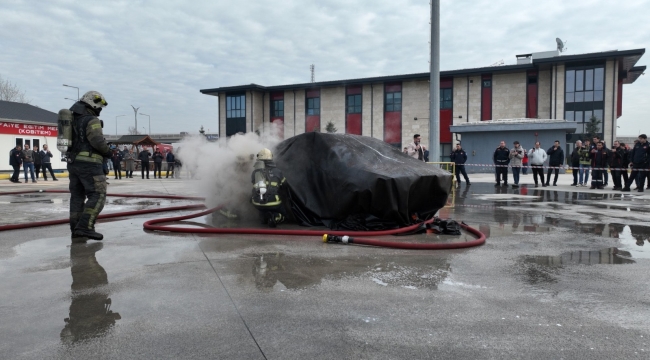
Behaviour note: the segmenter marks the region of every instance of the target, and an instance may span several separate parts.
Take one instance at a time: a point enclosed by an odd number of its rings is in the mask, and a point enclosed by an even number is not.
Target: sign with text
[[[8,122],[0,122],[0,134],[28,135],[31,136],[39,136],[56,137],[58,134],[58,130],[57,126],[36,125],[30,124],[24,124]]]

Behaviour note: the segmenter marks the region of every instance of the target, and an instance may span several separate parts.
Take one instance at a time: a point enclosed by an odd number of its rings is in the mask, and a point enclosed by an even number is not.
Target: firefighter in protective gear
[[[82,99],[74,104],[70,109],[73,114],[73,128],[74,138],[73,145],[69,153],[67,168],[69,173],[69,189],[71,194],[70,203],[70,228],[72,232],[72,243],[85,242],[88,238],[102,241],[103,235],[95,231],[95,220],[104,207],[107,187],[106,176],[103,169],[103,162],[112,154],[104,138],[102,130],[103,124],[97,117],[107,104],[102,94],[96,91],[89,91],[83,95]]]
[[[285,211],[282,203],[281,190],[286,181],[280,169],[276,168],[273,162],[273,157],[272,152],[268,149],[263,149],[257,154],[257,158],[251,178],[253,185],[253,194],[250,202],[260,211],[262,223],[267,224],[271,227],[274,227],[285,220]]]

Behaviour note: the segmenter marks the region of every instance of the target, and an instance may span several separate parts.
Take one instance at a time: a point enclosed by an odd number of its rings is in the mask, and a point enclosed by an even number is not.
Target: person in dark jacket
[[[627,168],[624,164],[626,160],[626,156],[625,147],[620,145],[619,141],[615,141],[611,150],[610,153],[609,165],[611,170],[612,176],[612,180],[614,184],[613,190],[622,190],[624,183],[627,183],[628,178],[626,170],[620,170]],[[623,176],[623,184],[621,181],[621,176]]]
[[[142,179],[144,179],[145,177],[145,170],[146,172],[146,177],[148,180],[149,178],[149,164],[151,155],[148,150],[144,149],[139,153],[138,158],[141,163],[141,171]]]
[[[604,184],[603,179],[605,170],[602,169],[607,167],[609,156],[609,150],[605,148],[602,141],[597,144],[596,148],[590,151],[590,157],[592,161],[591,165],[593,170],[592,171],[592,180],[590,189],[604,189]]]
[[[53,156],[51,152],[50,152],[47,144],[43,144],[43,148],[40,152],[40,156],[42,161],[42,169],[44,181],[47,181],[47,171],[48,169],[53,180],[54,181],[58,181],[54,175],[53,170],[51,164],[51,159]]]
[[[466,182],[466,185],[471,185],[467,174],[465,168],[464,164],[467,160],[467,156],[466,152],[462,149],[461,144],[457,144],[455,150],[450,154],[450,158],[455,164],[455,170],[456,174],[457,186],[460,186],[461,181],[459,176],[462,174]]]
[[[152,157],[154,162],[154,180],[156,177],[156,173],[158,174],[158,178],[161,179],[161,175],[162,163],[164,157],[160,150],[157,147],[154,152]]]
[[[647,137],[644,133],[638,136],[638,141],[628,155],[633,169],[629,179],[625,187],[622,191],[630,191],[630,186],[633,181],[636,180],[638,188],[638,192],[644,192],[645,179],[650,168],[650,146],[647,141]]]
[[[40,177],[39,176],[42,166],[42,161],[40,151],[38,146],[33,146],[34,169],[35,174],[37,181]]]
[[[10,164],[13,168],[14,171],[9,181],[16,183],[20,183],[19,177],[20,173],[20,169],[22,162],[22,148],[20,145],[16,145],[16,147],[10,151]]]
[[[166,156],[167,168],[166,178],[168,178],[171,171],[171,176],[173,180],[174,177],[174,173],[175,157],[171,148],[167,152]]]
[[[121,163],[123,159],[123,156],[121,152],[117,148],[113,150],[113,154],[111,158],[111,161],[113,165],[115,179],[120,179],[122,178],[121,173]]]
[[[559,173],[559,169],[564,163],[564,152],[560,145],[560,141],[556,140],[553,147],[549,148],[547,155],[549,159],[549,167],[546,182],[546,186],[549,186],[551,175],[553,171],[555,175],[554,178],[553,186],[557,186],[557,182]]]
[[[495,171],[496,181],[495,186],[501,186],[501,177],[503,180],[503,185],[507,187],[508,175],[508,165],[510,161],[510,151],[506,146],[505,141],[501,141],[499,147],[497,147],[493,155],[493,161],[496,167]]]
[[[570,186],[577,186],[578,184],[578,176],[580,164],[580,151],[582,147],[582,141],[578,140],[575,144],[575,148],[571,154],[571,163],[573,178],[573,182]]]

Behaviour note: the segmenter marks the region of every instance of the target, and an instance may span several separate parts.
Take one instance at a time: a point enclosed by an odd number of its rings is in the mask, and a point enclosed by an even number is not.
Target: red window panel
[[[482,75],[481,94],[481,121],[492,120],[492,75]]]
[[[440,81],[440,88],[453,88],[453,78],[441,78]]]
[[[320,97],[320,89],[311,89],[306,91],[306,97],[309,98]]]
[[[346,133],[349,134],[362,135],[362,114],[356,113],[354,114],[347,114],[346,117]]]
[[[276,92],[271,92],[271,100],[283,100],[284,96],[284,92],[282,91],[278,91]]]
[[[402,116],[401,112],[385,112],[384,117],[384,141],[390,144],[401,144],[402,138]]]
[[[536,71],[529,71],[527,74],[527,90],[526,97],[527,101],[526,106],[526,118],[537,118],[538,114],[538,79]]]
[[[398,92],[402,90],[402,86],[401,82],[397,82],[399,83],[386,83],[385,86],[385,92]]]
[[[440,143],[452,143],[452,135],[450,129],[451,124],[452,126],[452,109],[441,109],[440,112]]]
[[[320,115],[312,115],[310,116],[306,116],[306,125],[305,132],[321,131],[319,130],[321,129],[320,122]]]
[[[362,92],[362,86],[360,85],[351,85],[346,87],[346,94],[348,95],[361,94]]]
[[[275,133],[278,137],[280,139],[284,139],[284,120],[282,119],[276,119],[271,121],[274,124],[275,128]]]

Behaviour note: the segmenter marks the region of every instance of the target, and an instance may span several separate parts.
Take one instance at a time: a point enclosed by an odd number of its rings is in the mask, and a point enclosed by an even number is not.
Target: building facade
[[[40,150],[46,143],[54,156],[51,160],[52,168],[56,170],[66,169],[66,163],[61,161],[61,154],[56,147],[58,131],[57,125],[58,115],[52,112],[27,104],[5,101],[0,101],[0,148],[5,149],[7,156],[6,161],[0,162],[0,171],[7,172],[14,170],[9,164],[8,158],[9,151],[17,145],[30,145],[30,149],[38,145]]]
[[[622,99],[623,85],[633,83],[645,70],[646,66],[635,66],[646,49],[636,49],[561,56],[558,51],[517,55],[517,64],[447,71],[440,72],[440,132],[441,154],[447,155],[461,135],[452,133],[451,126],[463,123],[502,119],[559,119],[575,123],[576,132],[566,134],[564,146],[570,149],[575,141],[584,137],[586,125],[593,116],[600,122],[600,133],[609,145],[616,137],[616,120],[622,115]],[[201,93],[218,97],[218,118],[220,135],[230,136],[239,132],[264,131],[273,128],[284,138],[310,131],[325,131],[330,122],[339,132],[375,137],[401,148],[411,142],[414,133],[422,134],[426,144],[429,131],[429,73],[412,74],[275,86],[247,85],[202,89]]]

